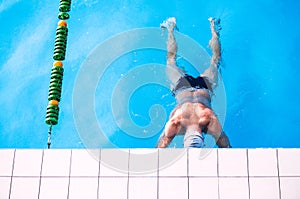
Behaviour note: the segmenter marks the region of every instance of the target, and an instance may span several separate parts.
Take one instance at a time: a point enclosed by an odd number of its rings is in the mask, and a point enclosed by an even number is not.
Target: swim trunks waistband
[[[181,94],[183,92],[187,92],[185,91],[191,92],[199,90],[203,90],[203,91],[207,92],[208,95],[211,95],[209,90],[205,89],[187,88],[183,89],[181,89],[176,92],[175,96],[177,103],[178,104],[180,105],[185,103],[187,102],[196,103],[200,103],[209,108],[211,108],[211,99],[206,96],[200,94],[198,95],[189,95],[184,97],[178,98],[177,96]]]

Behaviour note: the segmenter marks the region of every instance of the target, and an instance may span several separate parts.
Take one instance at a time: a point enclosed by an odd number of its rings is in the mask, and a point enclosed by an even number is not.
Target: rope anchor
[[[52,125],[49,126],[48,135],[48,142],[47,140],[48,149],[50,149],[51,143],[51,139],[52,129]]]

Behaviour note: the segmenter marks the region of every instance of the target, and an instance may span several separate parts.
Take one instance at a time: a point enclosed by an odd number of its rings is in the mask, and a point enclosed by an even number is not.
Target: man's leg
[[[216,144],[221,148],[231,148],[230,142],[228,137],[222,129],[222,127],[218,119],[214,113],[211,117],[209,124],[208,124],[206,133],[207,133],[211,135],[215,138]]]
[[[212,37],[210,41],[209,40],[209,45],[212,51],[212,58],[210,63],[210,67],[206,70],[205,69],[204,73],[200,75],[203,76],[207,77],[211,84],[213,90],[218,84],[218,70],[221,60],[221,46],[219,38],[219,33],[221,29],[220,23],[220,19],[209,18]]]
[[[184,75],[184,71],[177,66],[176,59],[177,50],[178,48],[176,40],[174,34],[174,29],[176,26],[176,20],[173,16],[172,18],[169,18],[161,24],[161,28],[166,28],[168,32],[167,47],[167,63],[166,72],[167,76],[171,82],[173,88],[175,86],[180,77]]]

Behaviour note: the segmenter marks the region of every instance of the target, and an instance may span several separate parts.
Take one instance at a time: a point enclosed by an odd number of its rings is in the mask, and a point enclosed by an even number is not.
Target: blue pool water
[[[165,62],[165,49],[150,49],[146,48],[136,49],[120,55],[111,61],[103,73],[95,74],[98,78],[92,96],[95,104],[86,104],[86,94],[78,93],[74,104],[74,94],[79,86],[88,88],[90,82],[89,75],[79,81],[80,74],[84,73],[83,67],[90,70],[99,63],[87,63],[97,48],[99,57],[107,57],[132,43],[138,47],[143,45],[143,38],[136,38],[102,51],[101,44],[122,33],[140,28],[158,28],[160,23],[168,17],[176,16],[180,34],[185,35],[210,53],[207,46],[210,36],[208,17],[212,16],[221,18],[221,39],[223,50],[223,59],[222,78],[225,90],[224,108],[227,114],[216,112],[224,121],[224,129],[230,137],[233,147],[251,148],[262,147],[300,147],[300,91],[298,81],[300,72],[298,46],[300,42],[300,27],[298,22],[300,6],[300,1],[269,0],[257,1],[247,0],[243,1],[233,0],[192,1],[176,0],[172,1],[122,0],[118,1],[102,0],[73,0],[68,24],[69,30],[66,59],[64,65],[63,91],[60,106],[59,124],[53,127],[52,148],[115,147],[154,147],[163,125],[175,104],[172,94],[166,87],[147,80],[147,84],[137,83],[137,88],[130,94],[124,82],[118,93],[114,95],[118,83],[135,69],[148,67],[154,74],[163,75],[160,69]],[[44,124],[51,68],[59,1],[47,0],[43,1],[31,0],[3,0],[0,4],[0,98],[0,148],[46,148],[48,126]],[[191,61],[179,56],[178,63],[186,68],[192,75],[198,75]],[[161,43],[164,48],[165,38],[158,31],[151,44]],[[147,79],[151,74],[137,72],[129,77],[133,82],[140,77]],[[180,140],[176,140],[171,147],[182,147]],[[95,125],[95,133],[86,129]],[[125,115],[115,116],[122,109]],[[151,119],[159,119],[151,126]],[[184,44],[179,42],[179,51]],[[92,105],[92,111],[86,111]],[[94,116],[97,122],[92,124]]]

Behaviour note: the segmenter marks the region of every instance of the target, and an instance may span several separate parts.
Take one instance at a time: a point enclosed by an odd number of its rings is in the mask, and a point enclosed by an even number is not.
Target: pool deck
[[[73,149],[0,149],[0,199],[38,198],[45,199],[68,199],[81,198],[90,199],[149,199],[177,199],[235,199],[300,199],[300,149],[267,148],[251,149],[217,149],[212,149],[97,149],[93,150]]]

